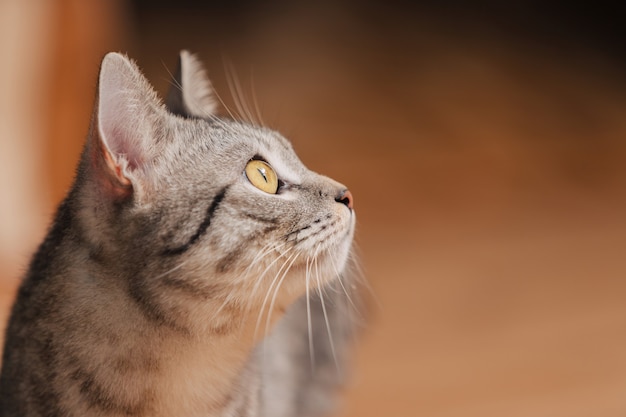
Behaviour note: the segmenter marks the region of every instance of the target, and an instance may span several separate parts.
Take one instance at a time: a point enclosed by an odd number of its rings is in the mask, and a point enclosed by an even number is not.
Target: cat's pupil
[[[250,160],[246,166],[245,173],[250,183],[259,189],[270,194],[277,194],[278,186],[279,181],[275,172],[267,163],[261,160]]]

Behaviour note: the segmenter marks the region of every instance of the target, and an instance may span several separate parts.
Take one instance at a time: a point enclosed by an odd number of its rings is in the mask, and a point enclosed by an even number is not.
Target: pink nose
[[[352,193],[348,190],[346,189],[341,192],[335,200],[336,201],[340,203],[345,204],[348,208],[352,210],[353,208],[353,198]]]

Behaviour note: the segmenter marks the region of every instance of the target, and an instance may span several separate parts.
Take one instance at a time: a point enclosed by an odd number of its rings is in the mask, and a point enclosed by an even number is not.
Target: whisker
[[[218,116],[207,111],[201,116],[204,118],[213,122],[217,124],[224,129],[234,134],[238,133],[228,124]],[[177,80],[173,74],[169,69],[166,64],[162,61],[163,66],[171,78],[167,80],[169,84],[176,88],[182,92],[183,88],[182,84]],[[218,100],[222,106],[230,116],[234,120],[238,120],[233,114],[230,109],[225,103],[215,89],[212,89],[212,93]],[[202,108],[198,102],[194,102],[196,108]],[[186,97],[187,100],[195,98],[193,97]]]
[[[269,247],[266,252],[268,253],[275,250],[280,254],[276,258],[269,263],[257,278],[256,278],[251,290],[247,293],[245,298],[248,300],[247,307],[244,314],[242,316],[242,324],[249,317],[249,313],[257,306],[256,299],[256,294],[259,289],[264,277],[274,264],[276,264],[280,259],[285,257],[293,248],[293,247],[288,248],[285,252],[281,252],[277,249],[285,245],[282,244],[280,245],[267,245],[266,248]],[[246,275],[249,273],[248,271]]]
[[[257,121],[263,126],[265,126],[266,125],[264,120],[263,120],[255,91],[254,82],[254,73],[252,69],[251,71],[250,80],[252,96],[252,101],[254,108]]]
[[[264,247],[259,250],[257,254],[253,259],[248,266],[244,271],[244,276],[248,274],[253,267],[256,266],[256,263],[260,262],[261,259],[266,256],[271,252],[276,251],[281,255],[280,249],[288,244],[287,242],[283,242],[279,244],[273,242],[268,243]]]
[[[356,243],[353,243],[352,250],[348,253],[351,268],[353,268],[356,270],[355,277],[358,281],[359,285],[365,288],[373,301],[375,302],[379,310],[383,311],[384,307],[382,303],[374,290],[369,282],[365,277],[366,275],[363,269],[362,264],[359,260],[358,247]]]
[[[291,261],[290,261],[289,265],[285,269],[276,287],[270,304],[268,310],[267,318],[266,323],[266,333],[270,325],[271,316],[279,290],[287,275],[287,274],[293,265],[296,260],[298,259],[299,255],[297,252]]]
[[[265,275],[273,265],[290,252],[294,247],[290,247],[289,249],[282,253],[267,266],[255,281],[255,283],[251,291],[249,299],[255,299],[256,294],[261,284],[262,280]]]
[[[294,256],[298,254],[291,254],[283,263],[276,274],[269,287],[267,291],[260,310],[257,321],[255,326],[254,337],[256,339],[262,318],[264,310],[270,295],[274,286],[279,279],[279,277],[284,268],[287,264],[292,258]]]
[[[247,302],[241,318],[242,323],[246,320],[250,312],[255,305],[255,295],[264,276],[274,264],[280,260],[289,250],[284,253],[279,252],[279,256],[267,265],[264,270],[255,281],[252,291],[248,292],[244,298]],[[252,265],[249,265],[244,272],[240,275],[239,280],[244,282],[244,284],[248,282],[247,276],[249,276]],[[277,245],[270,243],[263,247],[260,252],[264,252],[268,253],[276,249],[276,246],[280,247],[284,245]],[[229,302],[231,302],[232,297],[227,297],[224,303],[216,310],[215,315],[217,316]],[[261,258],[257,253],[257,257]]]
[[[314,343],[313,345],[312,317],[311,315],[310,296],[310,276],[311,272],[310,267],[310,257],[307,257],[305,273],[306,302],[307,318],[308,339],[309,347],[309,353],[310,359],[311,371],[314,372],[315,368]]]
[[[331,351],[338,375],[341,374],[340,367],[336,352],[334,341],[331,329],[325,304],[322,285],[319,272],[318,265],[318,258],[317,255],[314,259],[314,263],[317,283],[320,290],[319,293],[323,314],[325,322],[330,345]]]
[[[237,109],[238,119],[243,121],[247,121],[243,110],[242,105],[233,84],[232,76],[230,73],[230,68],[226,68],[226,63],[224,63],[225,67],[225,71],[227,84],[232,98],[236,108]]]
[[[339,284],[345,295],[349,303],[358,314],[360,315],[359,309],[353,300],[343,282],[343,275],[339,272],[337,267],[336,262],[334,255],[330,252],[330,262],[336,275],[336,279],[339,283]]]
[[[256,123],[252,114],[246,105],[245,95],[244,94],[238,79],[235,74],[234,68],[231,62],[224,61],[227,81],[232,96],[241,119],[246,121],[251,124],[259,124]]]
[[[277,299],[278,293],[289,271],[296,260],[297,260],[300,254],[296,253],[292,260],[284,271],[274,291],[271,302],[269,306],[265,326],[265,332],[264,339],[267,339],[270,327],[272,313],[274,308],[276,299]],[[265,349],[266,344],[263,348]]]
[[[182,86],[178,81],[174,75],[170,70],[167,65],[162,59],[161,63],[164,68],[168,74],[170,78],[167,80],[170,84],[171,85],[179,89],[179,91],[182,91]]]
[[[167,271],[157,276],[151,279],[156,280],[157,280],[164,277],[181,268],[189,261],[184,261]]]
[[[216,97],[222,106],[226,111],[232,120],[236,121],[239,120],[234,114],[231,110],[226,104],[222,98],[220,94],[215,91],[214,92],[214,93]],[[220,119],[216,118],[213,120],[220,121],[218,120]]]

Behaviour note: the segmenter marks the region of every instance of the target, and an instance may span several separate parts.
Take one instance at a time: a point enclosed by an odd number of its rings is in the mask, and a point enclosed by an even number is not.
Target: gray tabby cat
[[[333,392],[341,382],[346,346],[353,327],[349,306],[354,295],[346,274],[355,220],[351,193],[343,185],[308,170],[299,160],[288,141],[272,130],[217,117],[210,83],[195,58],[183,50],[173,88],[164,106],[133,62],[120,54],[110,53],[102,61],[97,98],[90,131],[72,189],[60,207],[48,235],[36,253],[19,291],[7,328],[0,383],[0,417],[131,416],[222,416],[305,417],[325,414],[331,409]]]

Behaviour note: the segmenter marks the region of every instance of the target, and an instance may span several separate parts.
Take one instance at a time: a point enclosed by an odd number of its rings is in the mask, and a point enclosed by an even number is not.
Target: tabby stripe
[[[61,410],[60,405],[61,399],[55,388],[49,383],[57,376],[54,369],[54,364],[58,360],[57,351],[54,346],[51,338],[48,334],[43,340],[32,339],[39,359],[29,365],[36,367],[37,371],[33,372],[28,379],[29,388],[37,390],[37,401],[32,402],[32,405],[40,415],[52,417],[61,417],[65,415]],[[6,401],[10,403],[14,400],[9,398],[7,393],[9,393],[15,398],[20,398],[24,393],[22,384],[17,384],[9,378],[2,378],[2,385],[6,385],[11,384],[11,387],[3,386],[1,391],[7,395]],[[5,411],[12,415],[10,411],[14,411],[16,415],[21,415],[16,411],[12,410],[4,404],[3,400],[0,398],[0,411]],[[5,355],[4,359],[8,359]]]
[[[216,210],[224,197],[228,187],[225,187],[215,196],[212,202],[208,208],[204,219],[193,236],[189,240],[188,242],[176,248],[170,249],[166,249],[163,251],[163,255],[170,256],[179,255],[187,251],[206,231],[210,225],[211,219]]]
[[[141,287],[141,283],[136,280],[131,280],[128,293],[131,298],[135,303],[143,314],[144,317],[154,324],[167,327],[181,334],[188,334],[189,330],[176,323],[175,319],[169,316],[157,302],[154,296],[150,295],[145,289]]]
[[[83,398],[87,403],[89,408],[94,408],[109,413],[123,414],[129,416],[137,416],[144,415],[148,408],[150,394],[145,392],[143,398],[139,398],[137,402],[132,403],[116,396],[107,390],[96,381],[95,375],[80,368],[78,368],[69,376],[79,384],[79,390]]]
[[[228,271],[238,260],[245,252],[245,246],[238,246],[219,260],[216,268],[217,272],[222,273]],[[247,241],[254,241],[277,229],[279,227],[275,225],[271,225],[258,232],[256,232],[246,238]]]
[[[276,218],[270,218],[250,213],[242,213],[243,217],[251,219],[258,222],[263,223],[274,224],[272,225],[278,224],[278,219]]]
[[[160,282],[165,286],[197,298],[200,298],[204,300],[208,300],[216,298],[220,293],[220,287],[217,285],[211,285],[196,283],[186,280],[170,277],[166,277]]]

